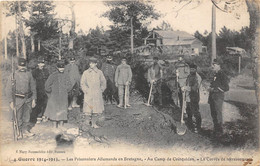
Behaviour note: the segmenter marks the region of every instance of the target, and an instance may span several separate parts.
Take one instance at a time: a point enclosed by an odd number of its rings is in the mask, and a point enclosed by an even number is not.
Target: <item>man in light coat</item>
[[[124,94],[125,96],[125,103],[127,107],[130,107],[129,100],[129,86],[132,79],[132,71],[130,66],[126,64],[126,58],[122,58],[121,63],[117,68],[115,74],[115,84],[117,88],[118,86],[119,105],[118,103],[117,107],[123,107]],[[126,92],[126,94],[123,93]]]
[[[98,62],[96,58],[91,58],[89,59],[90,65],[89,63],[90,67],[83,73],[81,80],[81,87],[84,94],[83,112],[91,118],[90,123],[93,128],[98,128],[97,124],[96,123],[99,116],[103,113],[104,109],[104,103],[102,94],[106,88],[106,80],[104,76],[102,71],[97,68],[97,62]]]

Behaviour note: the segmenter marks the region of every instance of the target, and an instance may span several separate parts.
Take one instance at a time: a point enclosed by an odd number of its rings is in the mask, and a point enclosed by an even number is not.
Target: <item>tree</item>
[[[34,53],[35,51],[34,37],[35,33],[31,31],[30,32],[31,46],[31,52]],[[31,0],[28,2],[30,3],[29,8],[29,10],[28,10],[30,14],[30,17],[34,16],[33,15],[33,4]]]
[[[19,47],[18,42],[19,44],[19,40],[18,36],[22,37],[21,38],[22,44],[23,57],[26,58],[26,48],[24,34],[23,26],[22,13],[26,11],[26,7],[27,3],[26,1],[18,2],[19,1],[15,1],[11,2],[5,2],[4,7],[9,11],[6,14],[7,17],[11,16],[15,16],[16,34],[16,54],[18,58],[19,56]],[[17,24],[19,24],[19,28],[17,28]]]
[[[72,17],[71,24],[71,28],[69,33],[70,33],[69,45],[69,49],[73,49],[73,42],[76,36],[75,30],[76,26],[76,21],[75,17],[74,6],[75,5],[72,1],[68,2],[70,3],[70,8]]]
[[[19,28],[20,36],[22,43],[22,50],[23,56],[26,60],[27,55],[26,54],[26,46],[24,34],[23,24],[22,19],[22,14],[21,3],[22,2],[18,1],[18,20]]]
[[[117,32],[116,31],[120,32],[120,35],[122,35],[122,39],[121,43],[129,43],[125,40],[129,40],[129,35],[126,34],[127,31],[130,35],[131,40],[130,41],[131,49],[133,52],[134,42],[134,36],[142,36],[142,32],[144,32],[145,31],[141,30],[146,28],[144,24],[145,21],[149,21],[151,19],[158,19],[160,15],[161,14],[157,13],[152,5],[146,3],[146,4],[140,1],[113,1],[109,2],[105,2],[105,6],[106,4],[111,9],[103,14],[103,16],[107,18],[114,23],[114,26],[111,26],[111,31]]]
[[[32,5],[32,11],[31,15],[28,20],[25,21],[25,25],[28,27],[30,27],[30,31],[35,34],[34,36],[38,41],[38,51],[40,51],[41,47],[41,41],[49,40],[49,39],[57,37],[58,35],[59,28],[58,27],[58,21],[54,19],[55,14],[53,13],[55,6],[52,1],[33,1],[31,5]]]

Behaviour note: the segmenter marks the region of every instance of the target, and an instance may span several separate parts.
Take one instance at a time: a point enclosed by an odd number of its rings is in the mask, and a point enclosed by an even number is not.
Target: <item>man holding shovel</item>
[[[184,86],[182,87],[182,91],[186,91],[186,111],[188,116],[187,120],[187,124],[193,132],[197,133],[200,131],[201,127],[201,115],[199,111],[200,92],[199,91],[200,85],[202,80],[200,76],[197,72],[197,66],[194,64],[190,64],[190,73],[186,81],[186,86]],[[193,115],[195,119],[195,122],[193,122]]]
[[[148,70],[148,81],[152,90],[150,98],[152,104],[154,104],[154,94],[157,93],[158,93],[159,105],[162,105],[162,92],[161,88],[162,82],[163,72],[161,67],[158,62],[158,57],[154,57],[153,59],[154,63],[153,64]],[[149,100],[148,103],[150,102]]]
[[[115,74],[115,84],[117,88],[118,86],[119,105],[118,103],[117,107],[122,108],[123,106],[123,100],[125,100],[124,105],[126,107],[130,107],[129,100],[129,86],[132,79],[132,72],[131,67],[126,63],[126,59],[124,56],[121,61],[121,63],[117,68]]]

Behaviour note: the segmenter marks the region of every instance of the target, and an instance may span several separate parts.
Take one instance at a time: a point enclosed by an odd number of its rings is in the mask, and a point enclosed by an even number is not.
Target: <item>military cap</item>
[[[152,58],[154,59],[152,60],[158,60],[160,59],[156,56]]]
[[[220,65],[220,61],[216,59],[214,59],[212,63],[213,64],[215,64]]]
[[[190,68],[197,69],[197,65],[193,63],[192,62],[189,66]]]
[[[70,60],[71,61],[75,61],[75,57],[70,57],[69,61]]]
[[[57,63],[57,68],[64,68],[65,66],[65,65],[64,61],[59,60]]]
[[[26,60],[23,58],[19,58],[18,61],[18,65],[21,66],[26,66]]]
[[[92,62],[93,63],[97,63],[97,58],[93,57],[89,58],[89,60],[90,64]]]
[[[123,60],[126,61],[126,57],[125,56],[121,58],[122,62]]]
[[[37,63],[45,63],[45,61],[43,57],[39,57],[37,61],[39,62]]]
[[[107,56],[106,59],[108,60],[112,60],[112,56]]]

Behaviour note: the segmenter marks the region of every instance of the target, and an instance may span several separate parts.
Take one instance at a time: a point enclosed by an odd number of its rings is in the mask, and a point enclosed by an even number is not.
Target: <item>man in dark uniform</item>
[[[105,100],[109,105],[109,101],[112,105],[114,99],[118,100],[116,93],[116,88],[114,82],[114,78],[116,67],[116,66],[112,64],[112,58],[113,57],[109,56],[106,58],[106,62],[102,64],[101,70],[103,73],[106,79],[107,83],[107,87],[105,91],[104,92],[104,96]]]
[[[213,69],[215,72],[214,78],[210,85],[208,103],[210,104],[211,114],[213,120],[214,126],[214,134],[217,136],[221,135],[223,132],[222,125],[223,121],[222,114],[222,109],[224,98],[224,93],[229,90],[229,79],[226,74],[222,71],[220,66],[220,62],[215,59],[214,58],[213,65]]]
[[[15,71],[14,76],[14,80],[16,81],[15,96],[16,104],[15,106],[17,110],[17,117],[19,130],[23,132],[23,136],[33,136],[33,135],[30,131],[29,123],[30,119],[30,115],[32,111],[32,108],[34,108],[36,104],[36,97],[37,99],[36,92],[36,84],[31,72],[28,71],[26,65],[26,60],[22,58],[19,58],[18,63],[18,70]],[[12,96],[12,74],[7,81],[6,89],[6,93],[8,101],[10,103],[10,107],[13,111],[14,107],[14,102]],[[18,138],[19,139],[22,135],[20,134]]]
[[[70,61],[68,65],[65,66],[64,73],[68,75],[69,75],[71,84],[73,85],[73,89],[69,92],[68,101],[69,105],[68,109],[71,110],[73,109],[71,108],[76,108],[80,107],[76,102],[79,94],[80,76],[79,69],[76,63],[75,64],[75,59],[74,57],[70,57]]]
[[[148,82],[150,83],[150,87],[153,83],[153,86],[151,98],[151,103],[154,104],[154,97],[155,93],[158,93],[159,105],[162,105],[162,89],[161,91],[162,84],[163,72],[162,67],[161,67],[158,62],[159,60],[158,56],[153,58],[154,62],[153,64],[148,70]]]
[[[43,120],[45,121],[47,120],[46,117],[43,116],[44,114],[45,109],[47,104],[48,98],[45,92],[45,83],[49,76],[49,72],[48,71],[45,67],[45,61],[43,57],[40,57],[38,60],[38,67],[32,71],[32,75],[34,78],[36,82],[37,97],[35,110],[37,115],[37,123],[39,123]]]
[[[187,120],[187,124],[190,128],[190,129],[196,133],[197,133],[200,131],[201,127],[201,115],[199,111],[200,92],[199,90],[201,83],[201,78],[199,74],[197,72],[197,66],[194,64],[190,64],[190,73],[186,81],[186,86],[182,87],[182,91],[186,91],[186,100],[187,104],[186,111],[188,116]],[[195,119],[195,122],[193,122],[193,115]]]

